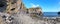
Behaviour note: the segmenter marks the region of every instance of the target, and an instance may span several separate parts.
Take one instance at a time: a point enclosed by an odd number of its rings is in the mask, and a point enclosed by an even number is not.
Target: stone
[[[3,20],[1,16],[0,17],[0,24],[3,24]]]
[[[35,7],[37,8],[31,8],[27,11],[31,14],[42,15],[42,9],[39,7]]]

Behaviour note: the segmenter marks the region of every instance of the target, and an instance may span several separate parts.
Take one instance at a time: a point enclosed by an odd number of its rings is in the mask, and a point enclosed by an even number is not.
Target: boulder
[[[58,12],[58,16],[60,16],[60,12]]]
[[[60,14],[60,12],[57,13]]]

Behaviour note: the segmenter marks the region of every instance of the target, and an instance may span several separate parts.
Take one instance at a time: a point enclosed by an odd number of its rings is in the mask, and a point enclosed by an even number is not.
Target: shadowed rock
[[[0,12],[1,12],[5,11],[7,7],[7,3],[6,2],[8,1],[4,0],[0,0]]]
[[[58,16],[60,16],[60,12],[58,12]]]

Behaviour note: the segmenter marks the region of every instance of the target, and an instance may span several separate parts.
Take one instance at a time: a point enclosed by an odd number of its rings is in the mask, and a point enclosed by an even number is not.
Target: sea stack
[[[40,15],[41,17],[42,13],[42,9],[39,7],[34,7],[36,8],[31,8],[28,10],[30,14],[31,14],[34,15],[32,14]]]

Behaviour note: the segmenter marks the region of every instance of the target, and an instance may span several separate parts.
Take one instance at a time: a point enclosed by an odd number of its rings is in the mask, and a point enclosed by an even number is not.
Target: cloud
[[[37,5],[36,5],[32,3],[31,2],[31,7],[39,7],[38,3]]]

